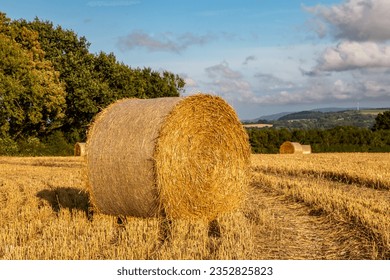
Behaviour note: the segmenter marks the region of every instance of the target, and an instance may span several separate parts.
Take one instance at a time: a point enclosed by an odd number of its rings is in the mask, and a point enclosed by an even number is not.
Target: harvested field
[[[86,189],[84,157],[30,158],[0,157],[0,259],[174,259],[390,259],[390,169],[389,154],[311,154],[307,155],[252,155],[251,181],[247,200],[239,211],[222,215],[212,222],[199,219],[179,219],[116,217],[94,212],[89,203],[89,195]]]

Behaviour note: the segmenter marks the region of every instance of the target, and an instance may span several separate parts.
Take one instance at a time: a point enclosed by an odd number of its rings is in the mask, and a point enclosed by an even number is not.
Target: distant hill
[[[282,113],[278,113],[269,115],[264,115],[254,119],[250,120],[246,120],[243,122],[248,123],[257,123],[261,120],[262,122],[263,120],[270,121],[274,121],[280,119],[280,118],[290,114],[300,113],[298,112],[280,112]],[[336,112],[340,111],[353,110],[352,108],[341,108],[333,107],[329,107],[327,108],[322,108],[310,110],[310,111],[325,112]]]
[[[280,121],[287,120],[298,120],[303,119],[301,120],[308,119],[319,119],[323,117],[325,113],[318,111],[303,111],[299,112],[293,113],[280,117],[278,120]]]
[[[321,108],[308,111],[304,111],[287,113],[286,112],[282,113],[259,117],[256,121],[252,121],[252,123],[267,123],[271,124],[276,128],[282,128],[280,127],[302,129],[322,128],[326,129],[338,126],[350,126],[371,128],[375,122],[375,118],[379,112],[380,113],[390,109],[390,108],[363,108],[359,110],[344,108]]]
[[[356,108],[346,107],[345,108],[339,107],[325,107],[327,108],[322,108],[310,110],[312,111],[316,111],[325,113],[330,112],[338,112],[343,111],[356,110]],[[367,108],[361,108],[361,110],[365,109]]]
[[[258,123],[264,121],[272,121],[277,120],[282,117],[289,114],[294,113],[292,112],[282,112],[280,113],[268,115],[266,115],[250,120],[245,120],[242,122],[247,123]]]

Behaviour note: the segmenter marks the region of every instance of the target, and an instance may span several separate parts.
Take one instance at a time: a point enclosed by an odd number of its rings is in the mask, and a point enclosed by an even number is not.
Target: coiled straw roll
[[[116,102],[99,114],[89,132],[87,144],[87,163],[88,181],[93,202],[100,211],[107,214],[146,217],[158,216],[162,213],[170,218],[194,218],[213,219],[220,214],[238,209],[246,193],[250,160],[250,148],[247,135],[233,109],[221,97],[199,94],[184,98],[176,97],[149,99],[127,99]]]

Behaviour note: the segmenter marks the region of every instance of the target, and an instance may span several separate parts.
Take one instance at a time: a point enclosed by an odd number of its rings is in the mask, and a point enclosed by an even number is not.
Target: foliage
[[[73,142],[84,141],[86,136],[86,130],[95,115],[104,108],[116,100],[129,97],[146,98],[152,98],[170,96],[179,96],[184,86],[184,81],[178,76],[166,71],[162,73],[147,68],[143,69],[133,69],[117,61],[114,54],[101,52],[97,54],[90,54],[89,49],[90,44],[85,37],[78,37],[73,30],[64,30],[61,26],[54,27],[53,23],[36,19],[30,23],[23,19],[12,23],[20,28],[28,28],[39,33],[39,40],[45,53],[45,58],[52,62],[56,70],[60,72],[60,80],[64,82],[66,87],[66,108],[65,113],[67,117],[63,121],[61,131],[67,136],[68,140]]]
[[[0,138],[0,155],[13,156],[66,156],[73,155],[73,145],[67,142],[67,140],[64,136],[61,131],[56,131],[42,139],[35,137],[30,136],[26,138],[20,139],[16,141],[8,137]]]
[[[37,39],[37,34],[24,28],[16,30],[11,26],[7,26],[6,20],[2,17],[2,29],[4,32],[0,34],[0,135],[4,137],[7,135],[16,140],[25,137],[41,137],[49,134],[60,125],[60,121],[64,118],[65,98],[65,93],[63,85],[59,80],[59,75],[53,68],[50,62],[46,61],[43,56],[43,52]],[[17,40],[21,40],[23,44],[18,43]]]
[[[291,120],[310,119],[319,119],[324,116],[324,113],[317,111],[303,111],[299,112],[293,113],[280,117],[278,120],[282,121],[285,120]]]
[[[118,99],[135,97],[140,98],[151,98],[171,96],[179,96],[185,84],[183,79],[176,75],[167,71],[159,72],[155,71],[150,68],[134,69],[118,61],[113,53],[107,54],[103,52],[96,54],[89,53],[90,44],[85,37],[79,37],[73,30],[66,30],[48,21],[42,21],[37,18],[30,22],[23,19],[11,21],[5,14],[0,12],[0,139],[11,139],[25,148],[29,147],[29,139],[38,139],[41,144],[54,135],[61,135],[69,144],[85,140],[87,130],[95,115],[107,106]],[[40,148],[35,146],[37,154]],[[30,154],[28,149],[25,154]]]
[[[303,129],[328,129],[339,126],[352,126],[366,128],[370,128],[374,125],[375,121],[375,114],[369,114],[363,113],[366,111],[348,110],[347,111],[331,112],[304,111],[290,114],[282,117],[277,120],[272,122],[274,127],[278,128]]]
[[[379,130],[390,130],[390,111],[385,111],[385,112],[378,114],[376,118],[375,119],[375,123],[373,127],[373,129],[374,131]]]
[[[17,154],[18,152],[18,146],[16,142],[8,136],[3,136],[5,137],[0,137],[0,155],[5,155],[12,156]]]
[[[286,141],[300,142],[302,144],[311,144],[313,152],[390,152],[390,130],[384,130],[372,131],[366,128],[362,128],[346,126],[342,126],[324,130],[317,129],[303,130],[295,130],[269,128],[257,129],[247,129],[253,153],[278,153],[280,145]]]

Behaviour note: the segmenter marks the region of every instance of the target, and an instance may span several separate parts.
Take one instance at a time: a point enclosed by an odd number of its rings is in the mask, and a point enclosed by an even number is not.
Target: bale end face
[[[305,154],[311,154],[312,152],[311,145],[302,145],[302,153]]]
[[[205,217],[211,219],[215,218],[218,214],[232,211],[239,207],[245,196],[248,183],[248,176],[250,161],[250,148],[247,134],[237,117],[233,109],[221,98],[208,95],[195,95],[182,100],[171,112],[162,126],[155,150],[156,172],[156,179],[161,205],[169,217]]]
[[[86,143],[81,143],[79,142],[75,144],[74,149],[74,156],[85,156],[86,154]]]

